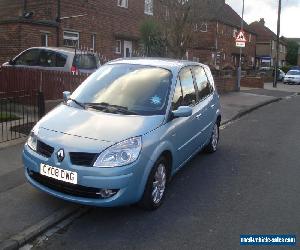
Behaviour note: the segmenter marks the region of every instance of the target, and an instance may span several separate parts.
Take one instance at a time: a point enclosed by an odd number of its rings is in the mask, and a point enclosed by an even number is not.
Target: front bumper
[[[148,158],[141,155],[135,163],[123,167],[109,168],[101,168],[87,167],[72,165],[67,159],[62,163],[58,163],[53,159],[42,156],[33,151],[26,145],[25,146],[23,152],[23,161],[25,169],[25,175],[28,181],[35,187],[49,194],[62,199],[73,202],[86,205],[108,207],[125,205],[135,203],[140,199],[143,193],[145,185],[145,170],[147,166],[153,164]],[[82,197],[79,192],[78,195],[73,195],[68,192],[66,192],[62,189],[52,188],[50,187],[58,182],[56,180],[48,179],[51,183],[51,185],[46,185],[38,179],[33,177],[39,175],[41,163],[75,172],[78,174],[78,185],[75,185],[74,188],[80,187],[93,190],[96,189],[108,189],[117,190],[117,193],[111,197],[106,199],[98,198]],[[72,186],[68,184],[68,189],[72,188]]]

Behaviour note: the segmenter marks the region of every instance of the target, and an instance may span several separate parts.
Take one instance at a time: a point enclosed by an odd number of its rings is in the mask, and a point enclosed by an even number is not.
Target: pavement
[[[6,143],[4,147],[0,145],[0,249],[17,249],[28,241],[36,237],[50,227],[67,218],[77,213],[77,217],[86,212],[87,208],[60,200],[45,194],[35,189],[26,182],[23,171],[21,157],[24,140],[20,143],[15,145],[16,142]],[[267,89],[254,89],[242,88],[241,92],[229,93],[221,96],[221,101],[223,117],[223,124],[227,124],[236,119],[253,110],[271,103],[287,98],[300,92],[300,87],[287,90],[284,88],[289,86],[279,86],[276,90],[269,88],[267,83]]]

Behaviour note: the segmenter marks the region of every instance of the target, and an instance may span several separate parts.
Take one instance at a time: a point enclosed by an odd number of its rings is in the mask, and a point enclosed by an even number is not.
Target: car
[[[300,70],[290,70],[290,72],[289,70],[284,78],[284,84],[300,84]]]
[[[69,201],[92,206],[108,207],[128,205],[137,203],[148,210],[156,209],[162,204],[171,177],[201,150],[212,153],[217,150],[221,118],[219,97],[209,67],[200,63],[167,59],[136,58],[114,60],[102,66],[90,76],[72,93],[63,92],[64,102],[40,120],[34,127],[23,150],[23,159],[26,178],[35,187],[53,196]]]
[[[20,67],[60,71],[76,73],[92,73],[97,70],[100,66],[100,60],[98,55],[94,53],[90,52],[83,51],[72,48],[57,47],[34,47],[26,50],[22,52],[17,56],[13,59],[7,62],[2,65],[4,67]]]

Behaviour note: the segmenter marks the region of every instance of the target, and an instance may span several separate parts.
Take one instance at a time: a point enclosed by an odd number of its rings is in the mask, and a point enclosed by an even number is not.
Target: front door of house
[[[131,57],[132,55],[132,41],[124,41],[124,57]]]

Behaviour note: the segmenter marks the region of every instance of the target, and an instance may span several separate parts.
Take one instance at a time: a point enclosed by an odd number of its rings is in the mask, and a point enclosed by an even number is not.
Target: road
[[[222,130],[219,150],[215,155],[199,154],[181,171],[174,178],[169,187],[165,202],[159,210],[152,212],[146,212],[134,206],[110,209],[92,208],[90,212],[74,221],[69,227],[53,235],[47,240],[33,247],[33,249],[184,249],[246,249],[239,245],[239,234],[296,234],[299,247],[300,231],[300,180],[300,96],[268,105],[243,117]]]

